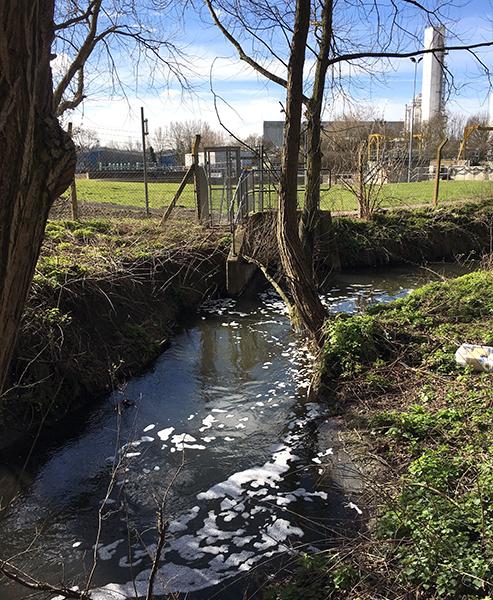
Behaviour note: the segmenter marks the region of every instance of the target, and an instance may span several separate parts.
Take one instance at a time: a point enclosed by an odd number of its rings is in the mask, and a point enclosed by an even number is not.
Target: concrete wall
[[[493,181],[493,167],[489,165],[485,165],[481,166],[451,166],[448,171],[450,179],[457,181]]]

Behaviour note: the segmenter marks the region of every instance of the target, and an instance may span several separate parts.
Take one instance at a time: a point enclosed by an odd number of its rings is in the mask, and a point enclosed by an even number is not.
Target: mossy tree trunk
[[[2,156],[0,174],[0,391],[5,385],[9,364],[13,353],[23,310],[39,254],[49,210],[52,203],[71,183],[75,168],[75,151],[71,141],[56,119],[53,104],[52,78],[50,65],[53,28],[54,0],[4,0],[0,5],[0,145]]]

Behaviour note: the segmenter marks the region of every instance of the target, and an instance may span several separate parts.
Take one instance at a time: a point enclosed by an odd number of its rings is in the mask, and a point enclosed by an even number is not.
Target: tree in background
[[[72,138],[77,151],[78,152],[84,152],[92,150],[96,148],[100,147],[100,140],[96,131],[91,129],[80,127],[74,127],[72,134]]]
[[[335,176],[355,172],[359,167],[358,152],[361,144],[367,143],[371,134],[382,134],[387,140],[394,137],[403,137],[403,127],[401,123],[395,127],[381,119],[374,109],[358,108],[331,121],[324,124],[322,132],[321,149],[323,157],[322,167],[328,170]]]
[[[197,133],[201,136],[200,150],[208,146],[216,146],[226,144],[227,140],[223,132],[214,130],[209,123],[199,120],[187,120],[185,121],[177,121],[171,122],[166,128],[157,128],[155,136],[159,135],[160,144],[163,148],[172,149],[176,152],[176,156],[178,164],[185,164],[185,155],[191,152],[191,143]]]
[[[476,130],[469,138],[467,142],[465,159],[471,161],[471,164],[476,165],[481,163],[487,160],[491,160],[493,156],[493,151],[492,132],[485,130]],[[470,127],[476,125],[480,127],[488,127],[489,122],[487,113],[477,113],[467,119],[466,126]]]

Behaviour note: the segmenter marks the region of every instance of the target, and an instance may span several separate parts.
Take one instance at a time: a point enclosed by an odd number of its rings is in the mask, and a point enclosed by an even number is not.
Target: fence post
[[[72,219],[76,221],[79,220],[78,202],[77,195],[75,176],[74,174],[74,178],[70,186],[71,209],[72,215]],[[72,137],[73,130],[73,126],[72,122],[69,122],[67,132]]]
[[[194,193],[197,211],[197,215],[198,219],[201,224],[210,224],[211,214],[209,203],[209,198],[206,173],[204,169],[199,166],[199,147],[201,139],[201,134],[196,134],[191,148],[192,158],[192,164],[194,167]]]
[[[148,134],[148,120],[144,118],[144,109],[145,108],[141,107],[141,119],[142,141],[143,165],[143,174],[145,197],[145,204],[146,214],[148,217],[150,213],[149,206],[148,182],[147,173],[147,165],[146,142],[146,137]]]
[[[437,146],[436,165],[435,182],[433,200],[433,206],[437,208],[439,191],[440,181],[440,176],[442,153],[443,148],[448,142],[448,138],[446,138]]]

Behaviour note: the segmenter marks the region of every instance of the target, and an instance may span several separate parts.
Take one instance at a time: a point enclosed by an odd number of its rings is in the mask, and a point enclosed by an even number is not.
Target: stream
[[[84,587],[95,556],[97,561],[91,584],[94,600],[119,600],[144,597],[157,541],[156,511],[163,501],[166,541],[155,582],[155,594],[188,593],[187,597],[229,600],[241,597],[260,565],[264,573],[275,571],[280,558],[325,547],[336,526],[353,527],[364,510],[355,493],[322,471],[335,457],[337,429],[333,427],[333,442],[319,439],[318,426],[327,408],[306,398],[313,364],[308,352],[291,332],[283,303],[270,291],[251,299],[206,301],[194,323],[182,331],[149,371],[56,430],[47,440],[45,435],[25,469],[21,464],[0,464],[0,496],[17,494],[0,522],[1,557],[20,555],[14,562],[40,579]],[[387,302],[438,276],[427,270],[392,270],[339,274],[323,300],[332,312],[356,312],[375,302]],[[1,600],[19,600],[32,596],[20,586],[0,580]],[[463,272],[458,267],[442,265],[433,268],[451,275]],[[346,460],[337,452],[337,461]]]

